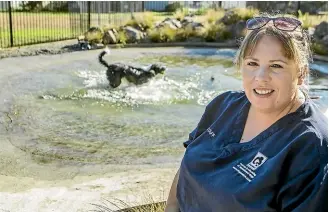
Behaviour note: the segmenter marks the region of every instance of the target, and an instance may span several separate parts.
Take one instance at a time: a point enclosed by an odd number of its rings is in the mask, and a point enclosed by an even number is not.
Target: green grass
[[[57,28],[51,28],[47,29],[25,29],[15,30],[13,34],[14,46],[19,45],[38,43],[43,42],[59,40],[74,38],[77,33],[72,32],[70,29]],[[4,31],[0,30],[0,37],[3,38],[7,38],[9,39],[1,39],[0,42],[0,46],[9,46],[10,42],[9,37],[10,37],[10,32],[8,31]]]

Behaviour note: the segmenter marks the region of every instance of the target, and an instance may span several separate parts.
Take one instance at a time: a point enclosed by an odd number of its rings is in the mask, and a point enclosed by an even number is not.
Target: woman
[[[167,202],[166,211],[197,212],[217,211],[221,212],[260,211],[328,211],[327,182],[327,142],[328,126],[326,118],[308,97],[305,84],[308,74],[311,55],[308,36],[301,28],[301,23],[298,19],[283,17],[268,17],[264,16],[251,19],[247,21],[248,32],[240,47],[235,60],[235,64],[242,73],[244,92],[226,92],[218,96],[208,104],[202,117],[195,130],[190,133],[188,141],[184,142],[186,149],[181,165],[174,179]]]

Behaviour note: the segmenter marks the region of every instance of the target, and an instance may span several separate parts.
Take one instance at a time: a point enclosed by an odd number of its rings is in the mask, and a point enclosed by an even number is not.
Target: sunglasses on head
[[[257,17],[247,20],[246,27],[249,30],[253,30],[258,29],[264,26],[269,22],[272,20],[275,27],[280,30],[285,31],[294,31],[298,26],[302,25],[302,22],[297,19],[288,17],[278,17],[274,18],[266,17]]]

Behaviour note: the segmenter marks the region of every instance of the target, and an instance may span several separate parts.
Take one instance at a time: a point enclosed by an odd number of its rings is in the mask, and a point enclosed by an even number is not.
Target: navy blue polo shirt
[[[190,133],[188,141],[184,142],[186,149],[181,165],[177,187],[177,197],[181,212],[231,212],[296,211],[310,212],[328,211],[328,193],[327,162],[328,152],[327,148],[328,126],[327,119],[309,98],[296,111],[285,116],[247,143],[239,143],[243,132],[250,106],[249,102],[244,92],[234,92],[230,91],[219,95],[207,105],[204,113],[195,130]]]

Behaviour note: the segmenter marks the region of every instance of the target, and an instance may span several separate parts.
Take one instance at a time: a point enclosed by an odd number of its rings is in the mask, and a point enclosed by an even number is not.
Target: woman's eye
[[[256,66],[259,65],[255,62],[248,62],[247,65],[252,66]]]
[[[273,64],[272,66],[271,64],[271,67],[276,68],[284,68],[282,66],[277,64]]]

